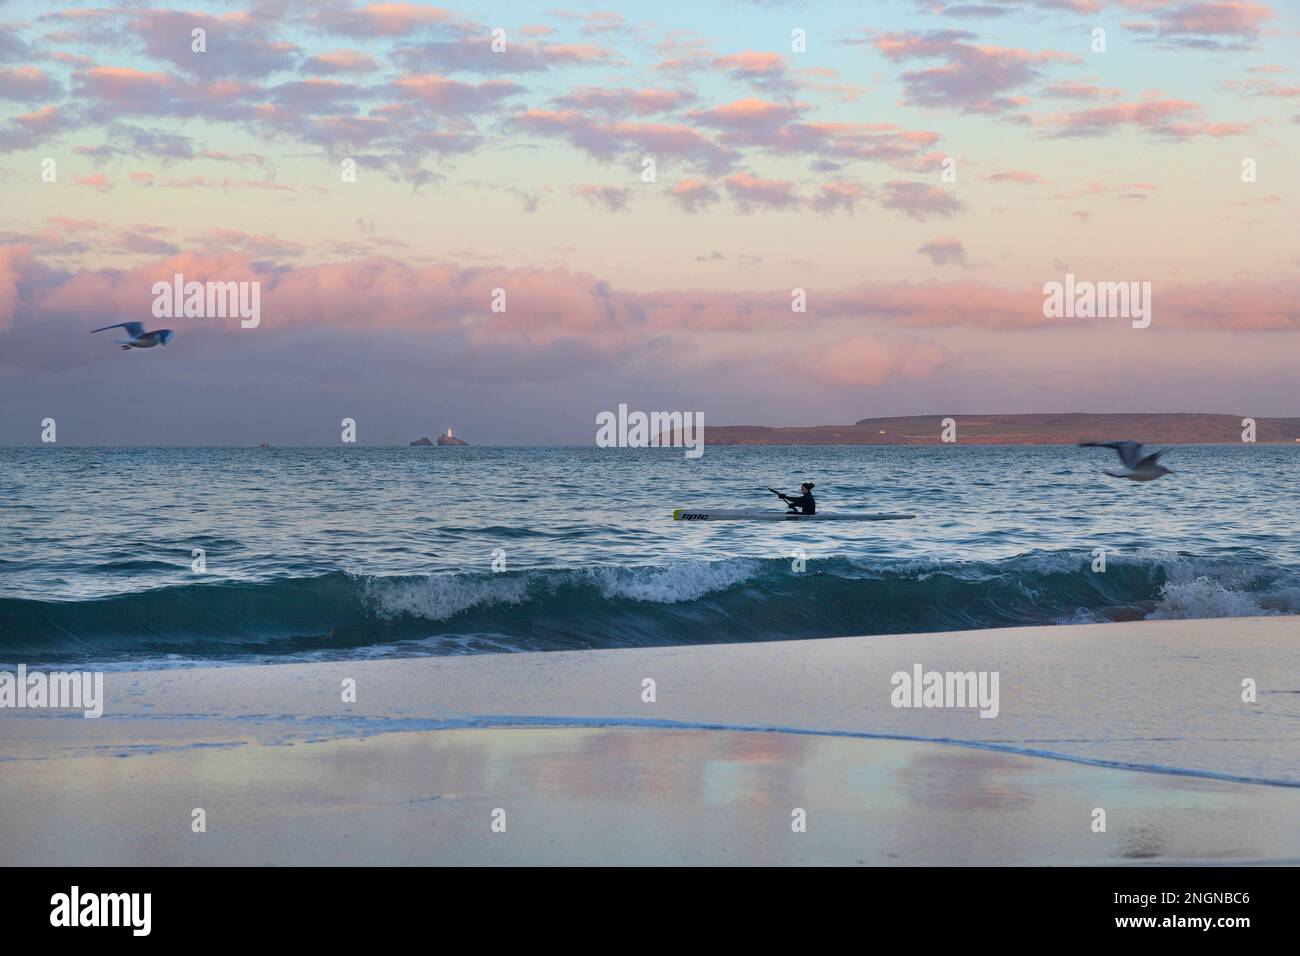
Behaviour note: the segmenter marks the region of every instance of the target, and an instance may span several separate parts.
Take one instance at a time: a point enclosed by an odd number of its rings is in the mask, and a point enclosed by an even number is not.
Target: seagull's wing
[[[1080,443],[1080,447],[1104,447],[1116,450],[1123,465],[1127,468],[1131,469],[1135,468],[1141,455],[1142,444],[1131,441],[1117,441],[1115,442],[1088,442]]]
[[[91,331],[92,334],[96,332],[117,328],[122,328],[126,330],[127,334],[133,338],[137,338],[144,334],[145,330],[143,324],[139,322],[127,322],[96,329]]]
[[[1157,464],[1159,457],[1167,450],[1163,449],[1147,455],[1137,462],[1135,467],[1140,469]]]

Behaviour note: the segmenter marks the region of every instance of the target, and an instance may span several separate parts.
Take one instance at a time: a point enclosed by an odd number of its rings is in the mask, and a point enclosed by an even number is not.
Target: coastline
[[[952,863],[1295,862],[1300,859],[1300,673],[1295,616],[1039,627],[808,641],[108,672],[104,718],[55,711],[0,711],[0,793],[8,823],[0,837],[0,864],[392,863]],[[890,704],[890,675],[917,665],[944,671],[999,671],[1000,713],[986,720],[974,709],[895,708]],[[1100,805],[1109,813],[1108,833],[1092,833],[1089,814]],[[509,815],[506,833],[493,834],[489,817],[499,807]],[[790,812],[808,810],[808,833],[791,832]],[[207,833],[190,832],[192,809],[208,813]],[[1258,682],[1257,701],[1241,701],[1242,678]],[[356,681],[356,703],[342,702],[343,681]],[[642,701],[646,678],[654,680],[656,701]]]
[[[1292,445],[1300,442],[1300,418],[1254,418],[1216,413],[1066,413],[982,414],[976,413],[916,415],[861,419],[850,424],[783,426],[736,425],[711,426],[707,443],[718,445],[942,445],[949,441],[965,445],[1024,446],[1074,445],[1084,441],[1110,440],[1119,435],[1134,436],[1147,443],[1169,445],[1263,444]],[[951,423],[952,433],[945,435],[946,423]],[[1251,422],[1249,432],[1242,430]]]

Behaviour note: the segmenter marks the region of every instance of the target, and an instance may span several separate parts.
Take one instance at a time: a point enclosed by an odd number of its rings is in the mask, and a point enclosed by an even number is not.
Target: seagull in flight
[[[123,350],[129,350],[133,348],[151,348],[158,345],[165,345],[174,337],[174,332],[169,329],[163,329],[146,332],[142,323],[138,322],[127,322],[96,329],[90,331],[93,333],[115,328],[125,328],[128,338],[115,340],[115,344],[120,344]]]
[[[1162,450],[1143,455],[1143,444],[1131,441],[1117,441],[1113,442],[1088,442],[1080,443],[1080,447],[1103,447],[1115,449],[1121,461],[1122,469],[1117,471],[1105,470],[1104,475],[1138,481],[1151,481],[1174,472],[1158,463],[1159,456],[1165,452]]]

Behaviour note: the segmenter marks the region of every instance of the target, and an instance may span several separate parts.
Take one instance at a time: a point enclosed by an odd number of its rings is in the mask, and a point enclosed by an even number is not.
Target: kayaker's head
[[[810,493],[814,487],[814,482],[803,482],[800,487],[801,491],[806,493]]]

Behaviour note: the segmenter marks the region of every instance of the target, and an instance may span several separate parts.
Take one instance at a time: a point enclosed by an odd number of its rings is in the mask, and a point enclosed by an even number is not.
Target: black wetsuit
[[[811,492],[803,492],[799,497],[782,496],[791,509],[799,509],[802,514],[810,515],[815,513],[815,501]]]

